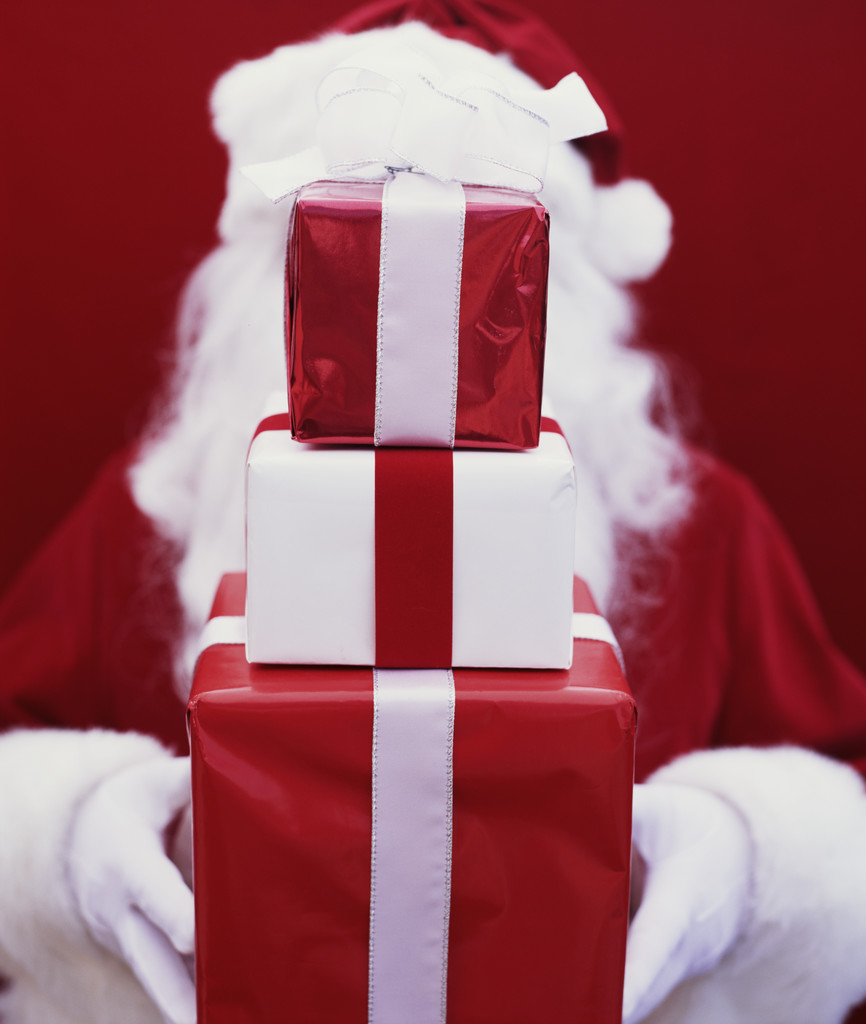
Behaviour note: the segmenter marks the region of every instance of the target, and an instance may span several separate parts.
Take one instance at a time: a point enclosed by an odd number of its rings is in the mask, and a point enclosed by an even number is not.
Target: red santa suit
[[[745,479],[706,455],[694,454],[695,500],[691,514],[673,538],[649,556],[661,588],[621,632],[630,681],[639,703],[637,773],[640,781],[664,765],[661,776],[698,785],[722,794],[742,809],[758,837],[760,888],[746,939],[711,977],[689,983],[699,987],[723,971],[747,1008],[755,990],[771,990],[776,1014],[787,989],[799,1015],[775,1015],[765,1020],[836,1020],[863,981],[862,959],[854,953],[866,930],[866,796],[854,773],[802,749],[758,750],[774,744],[797,744],[866,769],[866,682],[832,645],[791,551],[768,510]],[[68,785],[45,807],[3,796],[5,828],[3,866],[13,873],[0,878],[0,968],[13,982],[4,999],[14,1009],[15,986],[43,992],[43,1022],[68,1020],[51,1000],[57,968],[45,943],[76,950],[83,961],[104,959],[71,911],[62,922],[55,917],[65,883],[55,872],[62,855],[64,809],[106,772],[139,758],[161,756],[157,747],[133,732],[156,738],[170,751],[185,752],[184,705],[174,689],[173,657],[180,611],[171,573],[173,553],[131,500],[123,456],[110,463],[85,497],[9,592],[0,611],[0,663],[4,667],[0,706],[3,728],[44,727],[112,732],[41,733],[46,742],[31,749],[0,742],[0,765],[30,774],[37,789],[42,774],[60,771]],[[29,868],[46,874],[29,880],[44,902],[46,919],[16,900],[20,866],[40,847],[54,854]],[[117,995],[136,985],[118,962]],[[815,1015],[801,1014],[807,994]],[[53,812],[59,816],[54,829],[45,827]],[[69,1020],[100,1020],[73,1012]],[[59,988],[70,1006],[66,981]]]
[[[612,506],[598,544],[584,544],[578,562],[618,630],[639,712],[637,777],[675,781],[716,793],[740,812],[754,844],[753,891],[742,935],[712,971],[680,985],[650,1018],[657,1023],[832,1024],[866,993],[866,965],[856,952],[866,943],[866,797],[860,775],[842,762],[866,769],[866,685],[829,640],[791,552],[764,505],[744,480],[703,453],[676,459],[691,501],[675,515],[647,518],[639,476],[666,445],[646,414],[653,385],[645,358],[613,344],[629,327],[618,283],[649,273],[665,250],[646,260],[634,246],[626,252],[614,231],[634,228],[623,204],[647,192],[596,188],[585,163],[572,156],[551,162],[549,206],[568,251],[552,249],[547,386],[566,391],[608,383],[559,418],[582,445],[575,453],[585,497]],[[284,156],[290,134],[270,131],[300,90],[346,54],[346,39],[333,36],[307,50],[291,47],[231,72],[216,91],[216,128],[230,149],[232,173],[220,226],[222,245],[202,270],[208,316],[198,325],[197,358],[205,376],[188,376],[186,398],[207,393],[210,424],[181,407],[163,449],[180,467],[143,474],[128,455],[117,457],[19,580],[0,610],[0,777],[8,781],[0,790],[0,972],[10,980],[0,1006],[9,1024],[143,1024],[160,1019],[126,966],[91,940],[68,891],[65,856],[75,810],[98,782],[129,764],[185,751],[184,705],[177,667],[181,634],[202,621],[218,574],[242,567],[242,459],[266,383],[273,388],[280,360],[283,227],[233,173],[238,164]],[[568,375],[566,349],[574,336],[585,347],[576,357],[587,373]],[[600,564],[617,562],[613,587],[598,586]],[[299,102],[290,106],[300,136],[311,129]],[[585,407],[609,416],[600,430],[580,417]],[[415,43],[436,47],[426,34],[414,30]],[[658,461],[661,477],[672,473],[666,456]],[[643,205],[659,216],[658,200]],[[604,325],[591,315],[604,307]]]

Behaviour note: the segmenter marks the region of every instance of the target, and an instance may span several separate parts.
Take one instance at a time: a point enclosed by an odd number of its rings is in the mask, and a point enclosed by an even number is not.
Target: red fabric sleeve
[[[644,604],[637,626],[625,619],[624,639],[629,675],[639,704],[638,773],[641,778],[679,754],[705,747],[794,743],[851,763],[866,773],[866,681],[834,645],[822,621],[801,570],[777,522],[747,480],[705,455],[696,455],[696,500],[690,520],[670,547],[647,557],[640,569],[651,582],[644,589]]]
[[[777,522],[748,481],[705,455],[695,455],[696,489],[693,514],[672,544],[652,552],[637,550],[638,612],[636,616],[619,615],[630,680],[638,702],[637,775],[639,780],[680,754],[712,746],[799,744],[847,762],[866,773],[866,681],[836,648],[826,630],[800,568]],[[866,1004],[852,1011],[845,1024],[866,1024]]]
[[[811,748],[852,764],[866,773],[866,684],[860,674],[835,646],[828,633],[800,567],[780,529],[767,510],[749,488],[739,531],[736,555],[730,567],[732,582],[728,613],[733,638],[728,682],[713,741],[714,745],[790,742]]]
[[[173,580],[171,549],[156,537],[149,522],[134,506],[126,482],[127,458],[119,456],[109,463],[84,498],[42,548],[6,594],[0,609],[0,729],[18,726],[100,727],[149,733],[180,752],[186,749],[184,706],[172,689],[172,652],[180,611]]]

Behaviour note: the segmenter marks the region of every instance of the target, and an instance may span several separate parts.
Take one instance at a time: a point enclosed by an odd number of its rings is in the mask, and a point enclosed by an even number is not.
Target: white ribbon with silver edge
[[[452,798],[455,691],[451,670],[373,670],[374,720],[372,755],[372,806],[368,1024],[445,1024],[451,879]],[[200,651],[217,644],[243,644],[246,624],[243,616],[223,616],[211,619],[203,632]],[[593,613],[574,613],[573,638],[609,643],[622,664],[618,643],[604,617]]]
[[[455,696],[453,673],[445,669],[412,670],[374,669],[374,725],[372,771],[372,812],[368,1004],[368,1024],[445,1024],[451,877],[453,747]]]
[[[375,443],[453,447],[457,392],[458,337],[465,203],[462,184],[475,184],[530,194],[542,191],[550,145],[603,131],[607,121],[581,78],[573,72],[551,89],[509,90],[490,76],[466,73],[444,78],[424,54],[374,45],[327,73],[318,89],[317,145],[285,159],[243,167],[243,173],[276,203],[315,181],[384,180],[378,311]]]

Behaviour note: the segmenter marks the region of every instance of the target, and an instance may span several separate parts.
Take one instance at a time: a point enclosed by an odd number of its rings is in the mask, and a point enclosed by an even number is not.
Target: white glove
[[[68,864],[71,887],[81,913],[94,938],[113,953],[125,960],[169,1024],[196,1024],[194,985],[185,958],[194,951],[193,895],[166,853],[164,830],[190,803],[190,765],[188,757],[144,761],[108,777],[83,802],[72,825]]]
[[[628,934],[622,1024],[635,1024],[654,1010],[681,981],[712,969],[735,943],[743,929],[749,903],[753,855],[750,836],[743,820],[729,804],[706,790],[679,784],[653,783],[634,787],[633,816],[633,846],[645,869],[643,892]],[[634,870],[639,887],[640,865]]]

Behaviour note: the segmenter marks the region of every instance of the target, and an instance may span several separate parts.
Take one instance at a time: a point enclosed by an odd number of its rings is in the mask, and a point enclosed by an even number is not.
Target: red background
[[[864,665],[866,657],[860,588],[866,566],[862,529],[866,490],[860,278],[866,215],[860,192],[866,143],[861,129],[866,13],[862,0],[737,0],[707,6],[690,0],[597,0],[560,6],[555,0],[538,0],[532,5],[565,36],[603,83],[629,129],[630,169],[651,179],[675,210],[676,246],[667,267],[644,290],[644,340],[675,357],[682,376],[696,384],[703,413],[695,436],[754,478],[792,536],[838,642]],[[260,0],[167,0],[131,5],[106,0],[14,2],[3,5],[4,158],[3,345],[0,371],[3,502],[0,585],[4,584],[79,494],[106,455],[136,435],[166,365],[173,305],[184,276],[211,245],[225,162],[209,131],[205,95],[221,68],[322,28],[348,8],[345,0],[322,0],[308,7]]]

